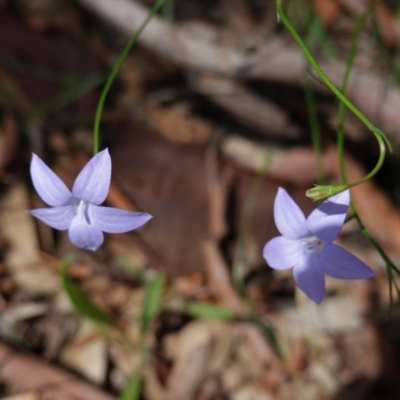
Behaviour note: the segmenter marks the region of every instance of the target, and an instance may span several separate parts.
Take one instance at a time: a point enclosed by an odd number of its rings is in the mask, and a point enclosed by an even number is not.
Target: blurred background
[[[93,153],[92,125],[98,97],[109,72],[130,36],[142,24],[154,2],[150,0],[0,0],[0,398],[11,400],[74,399],[213,400],[371,400],[400,399],[400,324],[396,303],[390,309],[390,291],[384,262],[352,220],[343,230],[337,242],[366,262],[376,273],[375,279],[359,281],[327,280],[327,296],[318,307],[295,287],[291,271],[271,271],[262,257],[263,244],[278,234],[273,219],[273,202],[279,185],[286,188],[307,215],[316,206],[303,195],[315,182],[338,183],[340,178],[336,141],[338,102],[322,84],[285,28],[278,23],[274,0],[167,0],[128,56],[106,101],[101,128],[101,148],[109,147],[113,165],[113,179],[106,205],[150,213],[155,217],[139,231],[106,237],[105,244],[94,253],[74,248],[65,232],[55,231],[32,217],[25,210],[46,206],[33,189],[28,169],[32,153],[38,154],[69,187]],[[346,92],[350,100],[387,134],[394,148],[376,179],[352,190],[352,196],[366,227],[396,265],[400,264],[400,152],[400,2],[396,0],[283,0],[285,13],[333,82],[341,87],[349,53],[361,19],[363,24]],[[373,167],[379,154],[375,138],[350,112],[344,121],[348,180],[359,180]],[[76,311],[65,291],[78,289],[81,303],[88,301],[108,319],[105,325],[100,324],[95,310],[88,319]],[[72,256],[69,268],[60,275],[59,266],[66,256]]]

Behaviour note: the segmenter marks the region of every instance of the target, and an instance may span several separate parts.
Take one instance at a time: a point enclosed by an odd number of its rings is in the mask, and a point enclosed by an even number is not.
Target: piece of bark
[[[190,114],[188,113],[181,113],[161,107],[155,106],[152,104],[144,103],[142,109],[148,124],[156,129],[158,133],[165,137],[166,139],[179,144],[198,144],[207,143],[212,137],[215,131],[215,126],[206,120]]]
[[[38,390],[53,394],[53,398],[63,398],[66,396],[79,400],[95,399],[98,400],[115,400],[115,397],[80,379],[72,374],[52,365],[51,365],[36,357],[19,353],[7,345],[0,343],[0,381],[21,387],[27,390]]]
[[[211,358],[214,350],[213,333],[206,330],[198,332],[198,334],[192,335],[190,342],[183,346],[178,357],[173,366],[168,381],[168,385],[165,396],[165,400],[188,400],[193,399],[200,386],[207,375]]]
[[[283,110],[267,99],[257,95],[247,88],[231,79],[224,78],[208,74],[189,74],[189,83],[192,89],[206,96],[215,104],[228,112],[236,119],[244,124],[261,132],[270,137],[275,137],[293,139],[301,137],[301,131],[300,127],[291,122],[287,113]]]
[[[340,13],[340,6],[336,0],[314,0],[313,3],[314,12],[327,24],[332,24],[336,20]]]
[[[251,16],[250,10],[246,0],[224,0],[221,5],[230,28],[230,30],[235,32],[237,36],[241,36],[242,38],[252,32],[254,25]]]
[[[399,29],[400,25],[398,18],[394,13],[384,2],[380,1],[381,2],[376,2],[375,10],[378,27],[385,43],[389,48],[394,49],[398,46],[400,35]]]
[[[216,245],[214,240],[209,239],[204,241],[202,244],[202,248],[204,259],[206,273],[211,290],[221,304],[226,307],[234,311],[239,315],[243,316],[246,315],[246,308],[240,299],[238,294],[233,287],[228,267],[220,251]]]
[[[367,8],[369,4],[369,0],[339,0],[340,3],[343,8],[350,12],[354,14],[359,15],[366,11]]]
[[[238,135],[224,136],[221,141],[221,147],[222,153],[230,159],[234,161],[237,166],[249,171],[256,173],[264,172],[265,176],[276,181],[283,181],[295,185],[306,185],[316,180],[317,176],[318,159],[312,149],[308,147],[299,146],[287,149],[277,146],[260,144]],[[322,171],[325,176],[331,176],[333,171],[333,166],[329,158],[323,154],[322,157]]]
[[[177,145],[167,141],[148,129],[133,123],[115,126],[113,129],[115,133],[112,138],[114,145],[111,152],[113,161],[113,174],[116,183],[140,210],[150,213],[154,218],[138,232],[151,249],[163,262],[164,266],[163,270],[171,276],[191,273],[203,270],[203,263],[201,257],[200,243],[207,235],[209,231],[209,202],[207,193],[206,164],[206,150],[198,147]]]

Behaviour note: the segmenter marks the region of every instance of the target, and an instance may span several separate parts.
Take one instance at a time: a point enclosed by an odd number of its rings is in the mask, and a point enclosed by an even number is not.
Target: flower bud
[[[317,201],[324,200],[345,190],[348,189],[348,185],[314,185],[314,187],[306,191],[306,196],[310,198],[314,201]]]

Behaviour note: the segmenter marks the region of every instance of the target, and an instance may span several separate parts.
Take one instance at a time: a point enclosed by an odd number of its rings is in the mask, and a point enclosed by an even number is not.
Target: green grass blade
[[[236,318],[236,314],[231,310],[227,308],[217,305],[205,303],[197,302],[188,302],[186,305],[186,310],[188,314],[196,318],[213,319],[229,320],[233,320]]]
[[[272,326],[268,323],[262,319],[256,316],[253,316],[253,320],[263,334],[269,342],[272,345],[279,357],[283,358],[283,355],[276,332]]]
[[[140,329],[142,333],[147,332],[149,328],[155,319],[157,317],[161,307],[161,297],[162,293],[165,283],[165,275],[158,273],[155,277],[147,282],[145,288],[145,295],[143,303],[142,312],[140,320]]]
[[[114,324],[110,318],[94,304],[86,292],[82,291],[79,287],[75,285],[68,275],[68,270],[69,262],[65,260],[61,262],[60,271],[60,276],[63,287],[67,295],[68,296],[77,312],[83,316],[88,318],[93,322],[100,325],[107,325],[112,326]]]
[[[120,395],[119,400],[137,400],[140,398],[142,383],[142,370],[141,368],[137,368],[131,377],[127,385]]]

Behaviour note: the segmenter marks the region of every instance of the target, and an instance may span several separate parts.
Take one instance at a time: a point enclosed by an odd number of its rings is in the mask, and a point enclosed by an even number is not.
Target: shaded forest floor
[[[262,257],[263,244],[278,234],[273,219],[273,203],[278,186],[286,187],[307,214],[316,206],[303,195],[322,175],[328,184],[341,181],[335,137],[338,103],[308,67],[299,49],[277,20],[274,2],[251,0],[174,0],[150,23],[126,61],[107,101],[102,121],[102,147],[109,147],[113,165],[113,179],[106,205],[153,214],[152,222],[132,233],[106,236],[105,244],[94,253],[73,248],[65,232],[56,231],[32,218],[25,210],[46,206],[33,190],[28,169],[32,151],[40,156],[69,187],[93,153],[92,124],[99,93],[110,69],[131,33],[144,21],[152,2],[135,0],[1,0],[0,5],[0,397],[9,400],[76,399],[115,400],[131,381],[135,371],[141,371],[141,397],[124,397],[151,400],[325,400],[382,400],[399,398],[399,315],[396,305],[388,315],[390,296],[384,262],[360,233],[354,221],[348,223],[337,241],[375,269],[376,278],[366,281],[327,280],[327,295],[321,306],[315,306],[294,285],[291,271],[271,271]],[[398,5],[380,0],[372,11],[361,34],[347,92],[348,97],[390,137],[394,150],[376,179],[351,190],[362,221],[397,266],[400,261],[399,165],[400,117]],[[335,84],[340,86],[358,17],[369,10],[358,0],[285,1],[286,13]],[[345,121],[347,174],[350,181],[361,179],[377,161],[377,146],[371,133],[349,112]],[[58,270],[66,256],[72,256],[67,278],[84,291],[113,322],[112,327],[99,327],[78,314],[67,297]],[[156,277],[165,277],[159,313],[144,336],[139,323],[146,303],[148,284]],[[314,152],[310,134],[312,123],[319,126],[322,150],[319,158]]]

